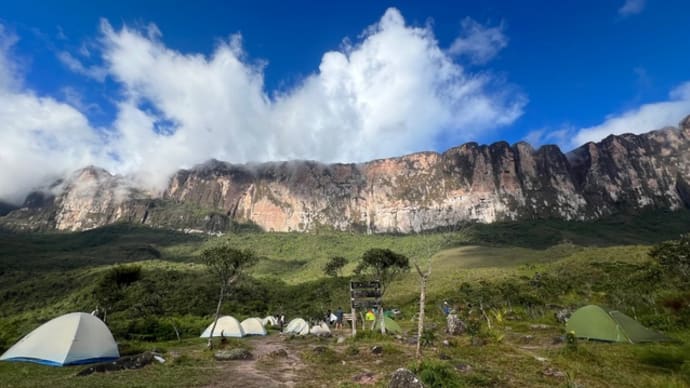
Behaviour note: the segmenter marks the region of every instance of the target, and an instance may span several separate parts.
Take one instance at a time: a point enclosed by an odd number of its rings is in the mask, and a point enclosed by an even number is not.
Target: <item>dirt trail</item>
[[[234,361],[220,362],[218,367],[222,369],[221,373],[208,387],[240,387],[244,388],[259,387],[297,387],[297,372],[305,366],[295,351],[289,347],[280,335],[271,335],[269,336],[252,338],[248,340],[252,349],[253,359],[244,361]],[[278,354],[281,349],[287,351],[287,356]]]

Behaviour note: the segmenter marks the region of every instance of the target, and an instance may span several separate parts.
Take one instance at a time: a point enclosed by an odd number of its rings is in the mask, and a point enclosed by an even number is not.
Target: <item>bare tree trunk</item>
[[[208,341],[207,346],[208,350],[213,348],[213,341],[212,343],[213,336],[219,317],[221,307],[225,293],[226,289],[226,286],[223,286],[220,293],[216,311],[215,313],[215,317],[211,330]]]
[[[381,334],[385,334],[386,332],[385,319],[383,306],[382,305],[379,307],[379,311],[381,322]]]
[[[172,325],[174,330],[175,331],[178,342],[182,341],[181,340],[180,336],[179,331],[175,323],[173,321]]]
[[[416,269],[420,277],[420,289],[419,310],[418,331],[416,347],[416,360],[419,362],[422,356],[421,349],[421,344],[424,327],[425,313],[425,308],[426,286],[428,277],[431,271],[431,263],[429,263],[429,269],[427,273],[423,273],[416,262],[415,265]]]

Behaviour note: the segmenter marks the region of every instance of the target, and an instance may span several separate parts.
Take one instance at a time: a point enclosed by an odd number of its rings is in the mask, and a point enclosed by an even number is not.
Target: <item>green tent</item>
[[[574,332],[576,337],[580,338],[603,341],[636,343],[645,342],[657,342],[670,341],[671,339],[659,333],[645,327],[632,318],[618,311],[612,311],[608,312],[599,306],[593,305],[589,305],[581,308],[574,312],[566,324],[566,330],[569,332]]]
[[[384,317],[385,323],[385,327],[386,331],[390,333],[397,334],[401,333],[402,331],[398,323],[396,322],[391,318],[387,316]],[[380,319],[377,319],[374,326],[373,330],[378,331],[380,331],[381,328]]]

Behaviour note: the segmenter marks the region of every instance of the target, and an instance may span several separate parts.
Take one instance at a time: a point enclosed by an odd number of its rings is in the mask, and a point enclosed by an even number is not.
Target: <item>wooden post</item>
[[[352,282],[350,282],[350,288],[352,315],[351,324],[352,322],[352,337],[355,337],[356,335],[357,330],[356,325],[356,312],[354,302],[353,291]]]

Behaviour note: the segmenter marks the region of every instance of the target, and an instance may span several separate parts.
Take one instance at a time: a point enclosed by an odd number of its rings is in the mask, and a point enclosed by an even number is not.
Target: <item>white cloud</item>
[[[645,6],[646,0],[626,0],[624,4],[618,9],[618,14],[623,17],[625,17],[641,13]]]
[[[508,39],[503,32],[503,23],[494,27],[487,27],[482,25],[467,16],[462,22],[462,31],[459,37],[456,38],[448,50],[450,54],[458,56],[465,56],[471,60],[474,64],[483,64],[487,62],[497,55],[499,51],[506,47],[508,43]]]
[[[28,192],[57,178],[73,170],[104,159],[98,155],[101,142],[97,134],[89,125],[85,116],[71,106],[59,102],[51,98],[40,97],[30,92],[17,93],[0,89],[0,115],[3,119],[0,146],[0,165],[2,169],[0,176],[0,198],[19,203]]]
[[[645,104],[617,115],[609,115],[604,122],[596,126],[581,129],[575,134],[572,145],[577,145],[592,141],[598,141],[611,134],[632,133],[637,134],[669,126],[676,126],[686,116],[690,113],[690,82],[685,82],[672,90],[667,101]]]
[[[17,42],[17,36],[7,31],[4,26],[0,23],[0,88],[5,89],[16,87],[18,82],[16,73],[17,69],[15,62],[11,61],[9,57],[9,53],[12,47]]]
[[[105,21],[101,23],[100,48],[89,47],[90,56],[100,56],[103,68],[87,68],[71,54],[61,55],[63,63],[76,72],[92,78],[111,77],[120,89],[112,95],[117,106],[116,119],[108,129],[93,129],[78,108],[77,98],[72,106],[25,90],[12,93],[0,87],[0,112],[2,137],[13,141],[0,143],[0,166],[19,166],[0,169],[0,198],[18,198],[51,176],[91,164],[100,165],[114,172],[135,175],[140,181],[161,188],[174,171],[213,158],[235,162],[299,159],[313,159],[323,161],[360,161],[435,148],[438,138],[466,141],[485,131],[510,124],[522,114],[526,98],[488,72],[471,73],[440,48],[430,27],[409,27],[396,9],[389,9],[377,23],[367,28],[355,43],[324,54],[318,69],[292,88],[272,97],[265,89],[263,78],[264,64],[248,61],[239,34],[220,41],[211,55],[185,54],[165,46],[155,24],[139,30],[125,26],[118,31]],[[457,52],[474,60],[494,55],[467,48]],[[10,57],[0,54],[0,61]],[[486,34],[481,28],[474,32]]]
[[[74,72],[88,77],[99,81],[103,81],[106,77],[107,73],[106,69],[98,66],[85,66],[82,62],[67,51],[60,51],[57,55],[58,59],[69,69]]]
[[[96,133],[89,125],[85,116],[71,106],[61,103],[51,98],[41,97],[29,91],[22,91],[15,64],[11,57],[11,50],[17,40],[16,36],[5,32],[4,27],[0,24],[0,116],[2,120],[0,128],[0,199],[20,203],[27,192],[70,171],[100,159],[96,154],[100,142]]]
[[[209,58],[199,54],[183,54],[166,47],[160,40],[157,30],[140,31],[125,27],[116,32],[106,21],[102,26],[105,44],[103,55],[109,74],[122,85],[126,98],[121,102],[115,128],[118,135],[114,146],[123,161],[121,168],[125,171],[137,170],[162,180],[180,166],[188,166],[210,157],[237,162],[289,159],[314,159],[322,161],[359,161],[433,148],[438,136],[448,136],[458,141],[470,139],[482,131],[511,123],[521,115],[526,99],[518,93],[496,89],[497,82],[489,73],[471,74],[440,49],[430,29],[407,26],[398,10],[389,9],[378,23],[366,29],[359,42],[324,54],[318,71],[304,79],[294,88],[274,97],[268,97],[263,85],[263,67],[247,62],[241,46],[241,37],[234,36],[220,43]],[[175,128],[172,134],[156,134],[155,126],[163,122]]]
[[[534,147],[537,148],[543,145],[550,144],[554,144],[560,147],[565,153],[571,145],[572,136],[574,129],[571,125],[565,125],[557,129],[549,129],[545,128],[537,130],[531,131],[528,134],[524,136],[523,140],[527,142]]]

